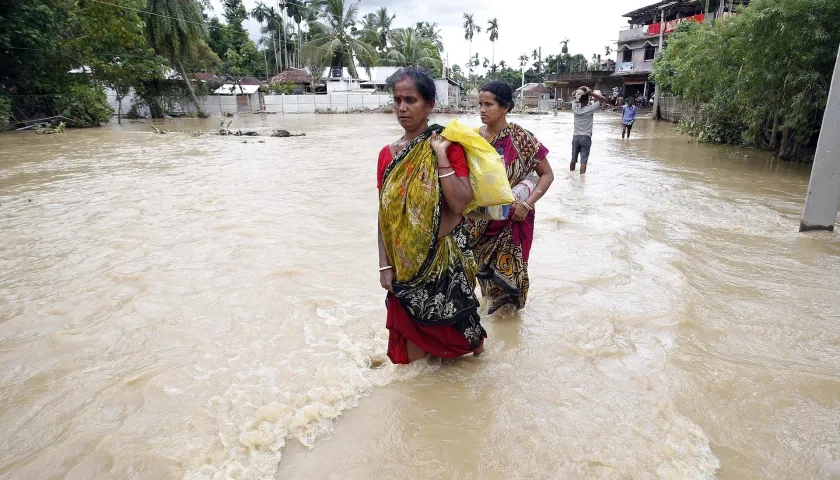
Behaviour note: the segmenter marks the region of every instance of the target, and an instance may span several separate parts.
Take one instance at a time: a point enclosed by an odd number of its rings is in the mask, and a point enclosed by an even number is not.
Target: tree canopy
[[[667,48],[654,64],[653,78],[666,93],[678,95],[695,107],[685,117],[684,128],[706,141],[740,144],[769,148],[779,146],[781,157],[789,156],[796,145],[807,146],[815,140],[821,123],[840,37],[840,3],[835,0],[755,0],[735,16],[718,19],[712,25],[684,22],[669,39]]]

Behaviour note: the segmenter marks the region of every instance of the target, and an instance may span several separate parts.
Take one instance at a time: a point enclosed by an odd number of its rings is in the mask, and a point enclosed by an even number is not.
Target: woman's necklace
[[[490,135],[490,132],[489,127],[485,126],[482,130],[483,130],[482,137],[491,144],[495,138],[500,134],[503,129],[504,131],[504,127],[498,132],[494,134]]]
[[[410,143],[407,139],[405,133],[396,143],[394,146],[394,153],[395,155],[402,151],[407,145],[409,143]]]

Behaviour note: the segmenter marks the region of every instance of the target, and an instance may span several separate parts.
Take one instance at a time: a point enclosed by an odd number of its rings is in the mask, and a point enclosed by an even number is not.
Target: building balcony
[[[648,38],[652,36],[658,35],[658,32],[653,35],[649,34],[649,25],[639,27],[626,29],[619,31],[619,38],[618,40],[619,44],[641,39]]]
[[[576,82],[584,82],[596,80],[596,81],[602,78],[611,76],[615,70],[596,70],[594,71],[566,72],[548,76],[547,81],[550,82],[567,82],[571,81]]]

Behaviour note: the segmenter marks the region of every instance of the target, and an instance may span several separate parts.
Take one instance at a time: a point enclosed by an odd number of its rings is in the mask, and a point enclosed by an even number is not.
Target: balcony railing
[[[554,81],[588,81],[610,76],[615,70],[592,70],[594,71],[589,71],[567,72],[551,75],[547,80]]]
[[[648,26],[643,26],[641,27],[632,28],[619,31],[619,42],[621,43],[628,42],[649,37],[648,30]]]

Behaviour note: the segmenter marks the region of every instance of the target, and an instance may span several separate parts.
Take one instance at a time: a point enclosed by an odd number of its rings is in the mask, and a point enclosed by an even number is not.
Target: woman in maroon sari
[[[506,115],[514,106],[513,89],[506,81],[492,81],[482,87],[479,95],[481,118],[483,125],[480,130],[481,135],[491,143],[503,158],[515,199],[507,220],[496,221],[470,220],[471,240],[478,266],[477,278],[491,314],[503,306],[510,304],[521,310],[525,305],[529,287],[529,281],[527,269],[534,228],[534,205],[545,193],[553,181],[554,176],[547,158],[548,150],[529,132],[516,124],[507,122]]]

